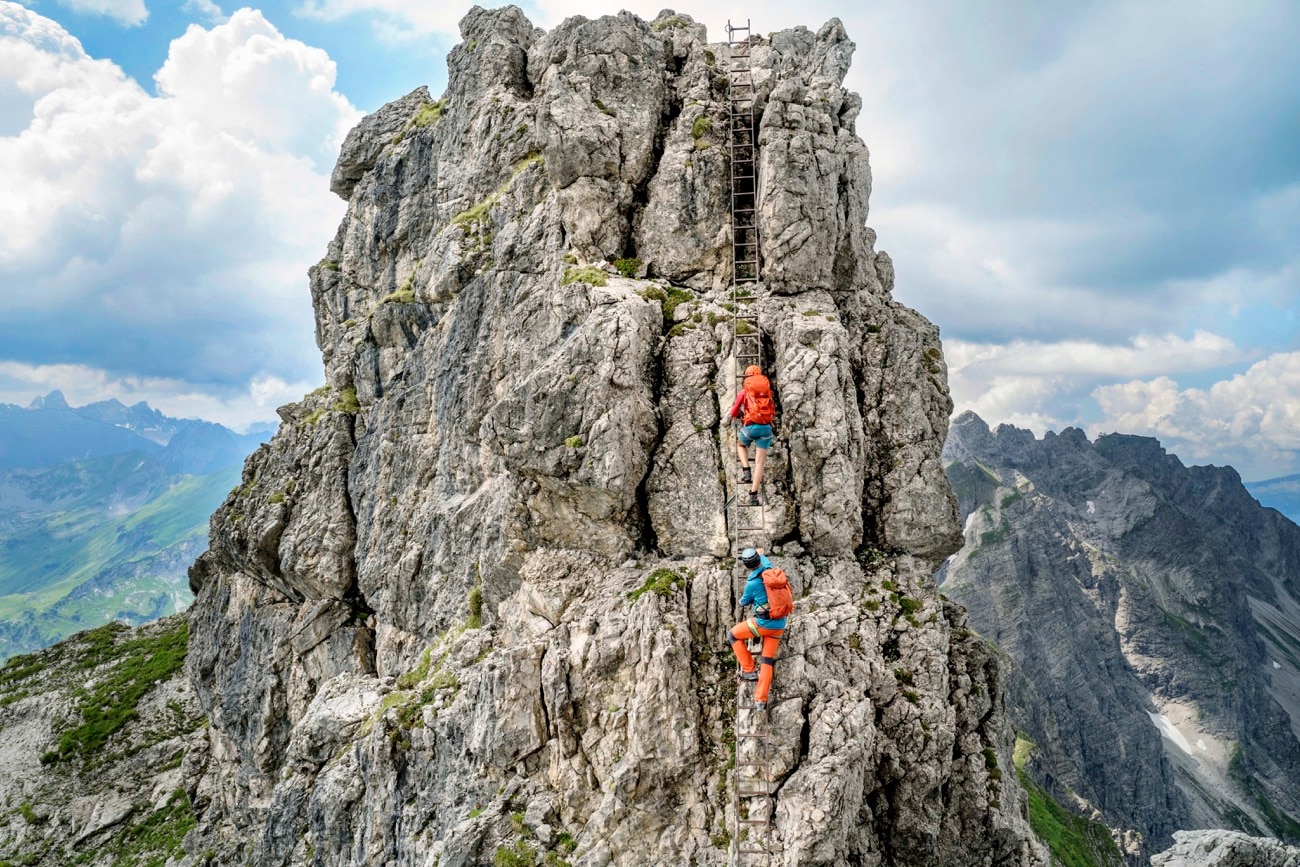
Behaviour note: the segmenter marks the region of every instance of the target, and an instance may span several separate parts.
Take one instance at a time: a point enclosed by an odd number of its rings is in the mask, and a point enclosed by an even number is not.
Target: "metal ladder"
[[[745,698],[743,685],[737,691],[736,740],[736,757],[733,784],[733,804],[732,865],[747,863],[768,863],[776,853],[770,834],[774,810],[769,749],[770,731],[766,713],[754,709],[752,700]]]
[[[731,173],[731,203],[733,259],[732,280],[732,347],[736,387],[743,383],[743,372],[750,364],[761,365],[762,342],[758,316],[751,308],[759,278],[759,248],[757,223],[756,150],[753,118],[754,88],[750,57],[750,23],[735,27],[728,21],[727,28],[729,47],[729,138]],[[757,549],[766,544],[766,517],[762,490],[759,507],[750,506],[737,479],[731,519],[734,551],[737,556],[747,540]]]
[[[757,223],[757,164],[753,112],[755,91],[750,60],[751,26],[748,20],[744,26],[727,25],[729,49],[729,138],[731,173],[733,350],[735,382],[739,388],[746,366],[762,363],[762,342],[757,313],[751,309],[759,279],[759,243]],[[754,708],[751,691],[742,682],[737,689],[735,757],[733,776],[733,817],[730,862],[735,867],[748,863],[768,863],[776,853],[770,834],[774,811],[767,714]],[[747,545],[763,551],[767,541],[765,497],[760,488],[760,505],[750,507],[743,484],[736,478],[730,518],[734,558]]]

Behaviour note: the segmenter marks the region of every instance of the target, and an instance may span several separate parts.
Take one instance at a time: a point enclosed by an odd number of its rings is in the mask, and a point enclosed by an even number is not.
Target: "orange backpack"
[[[743,387],[745,395],[743,425],[759,424],[769,425],[774,421],[775,411],[772,393],[768,378],[760,374],[754,374],[744,378]]]
[[[768,603],[766,618],[775,620],[785,618],[793,612],[794,606],[793,596],[787,576],[779,567],[773,567],[764,571],[761,576],[767,596]]]

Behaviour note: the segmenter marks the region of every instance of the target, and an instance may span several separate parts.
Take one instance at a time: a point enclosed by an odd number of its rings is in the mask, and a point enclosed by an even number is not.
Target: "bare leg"
[[[749,468],[749,463],[747,450],[738,437],[737,440],[737,444],[738,458],[741,466],[745,468]]]
[[[753,481],[751,491],[755,492],[759,491],[761,487],[767,450],[760,447],[756,447],[755,458],[755,469],[753,475]]]

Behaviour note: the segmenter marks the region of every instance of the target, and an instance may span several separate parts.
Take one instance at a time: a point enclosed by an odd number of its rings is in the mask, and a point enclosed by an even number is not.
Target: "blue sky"
[[[1249,479],[1300,472],[1300,56],[1300,3],[1262,2],[881,3],[765,2],[681,8],[721,37],[726,19],[748,17],[763,32],[840,17],[859,48],[846,85],[864,97],[857,129],[872,151],[872,224],[898,268],[896,296],[941,326],[956,407],[1044,432],[1070,425],[1156,435],[1188,463],[1232,463]],[[322,381],[304,270],[321,256],[345,209],[326,181],[342,134],[364,113],[425,83],[436,94],[445,86],[445,53],[458,39],[456,23],[471,4],[369,0],[292,0],[242,8],[212,0],[0,0],[0,272],[0,401],[21,402],[58,386],[75,402],[114,396],[238,426],[264,418]],[[570,14],[600,15],[626,9],[653,18],[663,3],[540,1],[521,4],[535,24],[548,29]]]

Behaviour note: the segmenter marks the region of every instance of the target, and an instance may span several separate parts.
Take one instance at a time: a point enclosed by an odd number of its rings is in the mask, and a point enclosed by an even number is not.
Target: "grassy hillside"
[[[1026,765],[1034,746],[1029,740],[1018,736],[1015,748],[1014,765],[1020,782],[1027,795],[1031,826],[1035,834],[1050,849],[1053,867],[1123,867],[1124,860],[1105,825],[1073,814],[1057,802],[1027,774]]]
[[[59,467],[45,473],[6,479],[11,505],[0,514],[0,655],[5,657],[51,644],[75,632],[115,620],[139,623],[179,611],[191,601],[185,576],[188,566],[205,547],[209,516],[239,479],[238,465],[204,476],[167,477],[142,456],[116,456]]]

